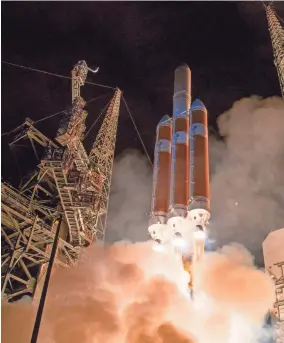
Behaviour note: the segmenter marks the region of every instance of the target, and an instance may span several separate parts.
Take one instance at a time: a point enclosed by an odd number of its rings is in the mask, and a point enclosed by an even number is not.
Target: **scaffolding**
[[[265,5],[265,9],[268,23],[268,27],[271,39],[273,50],[274,62],[277,72],[279,80],[281,91],[282,97],[284,100],[284,31],[272,6],[273,5]]]
[[[44,147],[44,155],[41,159],[37,170],[17,189],[3,182],[1,186],[2,203],[1,209],[2,261],[2,298],[11,301],[15,300],[24,295],[34,296],[41,278],[44,278],[44,271],[50,258],[51,248],[54,241],[57,220],[60,213],[63,217],[55,262],[59,266],[66,267],[76,265],[79,257],[81,248],[88,246],[93,242],[104,240],[116,137],[121,94],[120,89],[116,90],[108,108],[107,113],[89,157],[84,147],[83,142],[87,113],[84,109],[85,103],[80,94],[80,87],[84,85],[89,70],[85,61],[79,61],[72,71],[72,106],[60,123],[55,140],[48,138],[35,127],[33,121],[28,117],[10,144],[15,144],[22,140],[29,140],[38,159],[36,144]]]

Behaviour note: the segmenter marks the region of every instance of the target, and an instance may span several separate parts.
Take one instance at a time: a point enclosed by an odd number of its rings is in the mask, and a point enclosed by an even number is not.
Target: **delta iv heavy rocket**
[[[154,241],[160,245],[171,247],[183,259],[184,265],[191,277],[190,287],[193,287],[192,278],[192,271],[194,267],[194,262],[203,256],[206,233],[206,229],[210,216],[208,137],[207,110],[203,103],[197,99],[191,105],[191,71],[187,65],[181,65],[175,70],[173,105],[173,117],[165,116],[158,122],[154,158],[153,184],[151,212],[148,231]]]

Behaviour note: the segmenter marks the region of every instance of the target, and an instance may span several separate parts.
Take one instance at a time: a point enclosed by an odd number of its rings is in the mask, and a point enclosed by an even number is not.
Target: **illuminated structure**
[[[204,226],[206,225],[210,217],[210,202],[209,173],[208,135],[207,110],[203,103],[198,99],[193,102],[191,110],[191,120],[190,129],[191,133],[190,138],[191,145],[190,158],[191,163],[190,166],[190,200],[188,204],[188,216],[193,221],[199,221]]]
[[[94,241],[103,241],[104,239],[116,137],[117,125],[120,104],[121,92],[118,88],[111,101],[97,138],[89,155],[85,150],[82,141],[84,135],[87,112],[84,110],[85,102],[80,95],[80,87],[84,85],[89,69],[85,61],[80,61],[72,71],[72,109],[67,112],[59,127],[55,140],[50,139],[35,128],[31,120],[27,119],[11,144],[28,138],[35,150],[35,142],[45,148],[45,154],[39,163],[39,168],[19,190],[14,188],[7,184],[2,184],[1,191],[2,198],[1,215],[2,255],[2,298],[9,300],[14,300],[23,295],[33,296],[42,277],[50,256],[51,247],[54,239],[56,222],[58,213],[62,213],[64,218],[61,228],[56,263],[62,266],[74,265],[78,259],[81,248],[87,246]]]
[[[271,232],[264,241],[262,245],[264,258],[265,268],[267,272],[271,277],[275,285],[275,300],[274,305],[271,311],[272,322],[274,323],[275,333],[275,343],[283,342],[284,338],[284,248],[283,250],[284,242],[284,228],[279,230]]]
[[[193,289],[192,275],[195,261],[203,256],[206,227],[210,216],[209,166],[208,144],[207,111],[203,103],[197,99],[191,105],[191,73],[188,65],[182,65],[175,70],[173,106],[173,117],[163,117],[157,127],[157,134],[154,163],[152,201],[151,212],[148,231],[154,241],[165,246],[171,247],[184,262],[185,267],[191,275],[190,285]]]
[[[284,100],[284,30],[281,25],[273,8],[272,5],[265,5],[265,9],[268,22],[268,26],[270,34],[273,49],[274,61],[275,67],[276,67],[279,79],[282,96]]]
[[[153,212],[155,215],[152,219],[151,225],[154,225],[158,231],[160,226],[163,227],[167,222],[167,215],[169,207],[170,195],[171,164],[171,152],[172,130],[172,122],[170,116],[164,116],[160,121],[157,127],[156,146],[155,144],[153,179],[153,194],[151,207]]]

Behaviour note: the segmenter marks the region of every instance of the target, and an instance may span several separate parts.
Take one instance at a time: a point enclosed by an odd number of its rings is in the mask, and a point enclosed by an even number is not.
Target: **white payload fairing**
[[[173,246],[179,242],[184,241],[187,246],[186,256],[193,256],[196,261],[203,253],[206,228],[210,217],[208,135],[207,110],[203,103],[198,99],[191,104],[191,71],[187,65],[180,65],[175,72],[173,106],[173,117],[164,116],[158,124],[155,148],[152,199],[151,212],[148,231],[154,241],[161,244]]]

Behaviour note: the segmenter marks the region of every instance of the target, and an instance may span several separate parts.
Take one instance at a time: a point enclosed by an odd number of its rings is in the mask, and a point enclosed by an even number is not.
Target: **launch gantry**
[[[274,61],[275,67],[276,67],[279,79],[282,96],[284,100],[284,30],[281,25],[272,6],[273,5],[265,5],[265,9],[268,23],[268,27],[270,34],[273,49]]]
[[[79,61],[72,71],[72,109],[68,110],[59,127],[55,140],[50,139],[34,127],[32,120],[27,119],[14,139],[11,145],[23,139],[29,139],[35,152],[35,143],[44,147],[45,153],[39,164],[39,168],[19,190],[2,182],[1,193],[1,198],[2,272],[2,297],[8,300],[14,300],[23,295],[34,296],[40,278],[44,277],[44,271],[49,260],[51,249],[54,240],[58,214],[63,214],[63,222],[61,226],[56,263],[61,266],[75,265],[78,259],[81,248],[89,245],[94,241],[104,241],[116,137],[121,94],[120,90],[116,89],[93,147],[89,155],[84,148],[83,143],[87,113],[84,109],[85,102],[80,93],[80,87],[84,85],[89,69],[85,61]]]
[[[275,264],[275,267],[279,268],[278,269],[278,276],[274,275],[275,274],[270,273],[275,285],[275,302],[274,304],[275,314],[279,321],[284,323],[284,262],[280,262]]]
[[[117,133],[118,119],[121,95],[121,91],[117,89],[114,96],[111,101],[107,113],[100,129],[97,135],[96,140],[89,155],[91,172],[99,176],[100,194],[98,206],[95,215],[91,216],[90,220],[96,223],[96,235],[98,240],[103,240],[105,233],[107,215],[112,174],[116,137]]]
[[[274,342],[278,343],[283,342],[284,334],[284,252],[283,248],[284,238],[284,227],[282,229],[271,231],[262,244],[263,249],[264,263],[266,272],[270,275],[275,287],[275,297],[272,309],[270,309],[271,319],[274,329]]]

